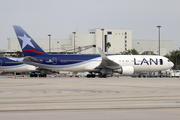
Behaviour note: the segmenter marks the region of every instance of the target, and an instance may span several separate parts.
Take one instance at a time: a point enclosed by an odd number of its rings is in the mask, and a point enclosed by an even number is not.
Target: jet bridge
[[[94,47],[95,49],[96,45],[87,45],[89,46],[76,47],[75,46],[75,50],[74,48],[60,52],[62,54],[76,54],[86,50]]]

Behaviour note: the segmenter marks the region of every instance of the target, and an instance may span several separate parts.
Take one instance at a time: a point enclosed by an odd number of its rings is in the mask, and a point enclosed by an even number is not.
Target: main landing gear
[[[35,73],[31,73],[30,76],[31,77],[47,77],[47,75],[45,74],[39,74],[39,75]]]
[[[101,74],[100,73],[99,78],[107,78],[107,75],[105,74]]]
[[[90,78],[95,78],[95,74],[87,74],[87,76],[85,77]]]
[[[95,78],[96,75],[91,73],[89,75],[88,73],[86,77],[89,78]],[[97,76],[100,78],[107,78],[107,74],[101,74],[101,73]]]

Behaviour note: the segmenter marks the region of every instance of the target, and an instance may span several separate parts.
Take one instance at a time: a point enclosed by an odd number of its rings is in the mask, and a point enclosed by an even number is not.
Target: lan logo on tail
[[[28,45],[34,48],[35,48],[33,44],[31,42],[31,38],[28,38],[24,33],[24,36],[23,37],[19,36],[17,37],[19,38],[23,41],[22,45],[22,49],[24,49],[25,46]]]
[[[15,25],[13,26],[15,31],[15,32],[18,39],[23,52],[24,56],[35,56],[41,54],[47,54],[47,53],[43,51],[31,37],[19,26]]]

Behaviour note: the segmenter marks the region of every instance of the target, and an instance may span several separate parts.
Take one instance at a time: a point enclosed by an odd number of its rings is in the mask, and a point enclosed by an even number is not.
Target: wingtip
[[[98,48],[99,52],[102,52],[102,50],[99,46]]]
[[[98,47],[99,52],[102,58],[108,59],[107,58],[106,56],[100,47]]]

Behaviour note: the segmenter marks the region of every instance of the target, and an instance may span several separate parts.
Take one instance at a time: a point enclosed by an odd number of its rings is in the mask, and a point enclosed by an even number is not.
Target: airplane
[[[81,72],[87,72],[91,73],[86,76],[89,77],[95,77],[95,73],[99,73],[100,77],[103,77],[112,76],[113,73],[119,73],[123,75],[131,75],[135,72],[155,72],[164,70],[172,68],[174,65],[170,60],[165,57],[161,56],[151,55],[110,55],[106,56],[102,51],[101,48],[98,48],[100,55],[82,55],[76,54],[68,55],[64,55],[48,54],[42,50],[39,46],[20,26],[14,25],[14,29],[22,50],[25,57],[18,59],[18,63],[19,62],[35,66],[42,70],[47,71],[60,71]]]
[[[47,73],[51,74],[54,73],[58,73],[60,72],[50,71],[39,69],[39,68],[32,65],[25,64],[17,61],[20,59],[23,59],[20,57],[0,57],[0,71],[11,72],[31,72],[30,77],[37,77],[38,75],[38,73],[40,77],[46,77],[46,75]],[[41,73],[40,75],[39,73],[40,71]],[[45,72],[46,74],[44,74]]]
[[[38,71],[35,66],[30,65],[26,64],[25,64],[18,62],[18,59],[20,59],[20,57],[0,57],[0,71],[13,72],[27,72],[31,71],[35,72],[33,71]]]

